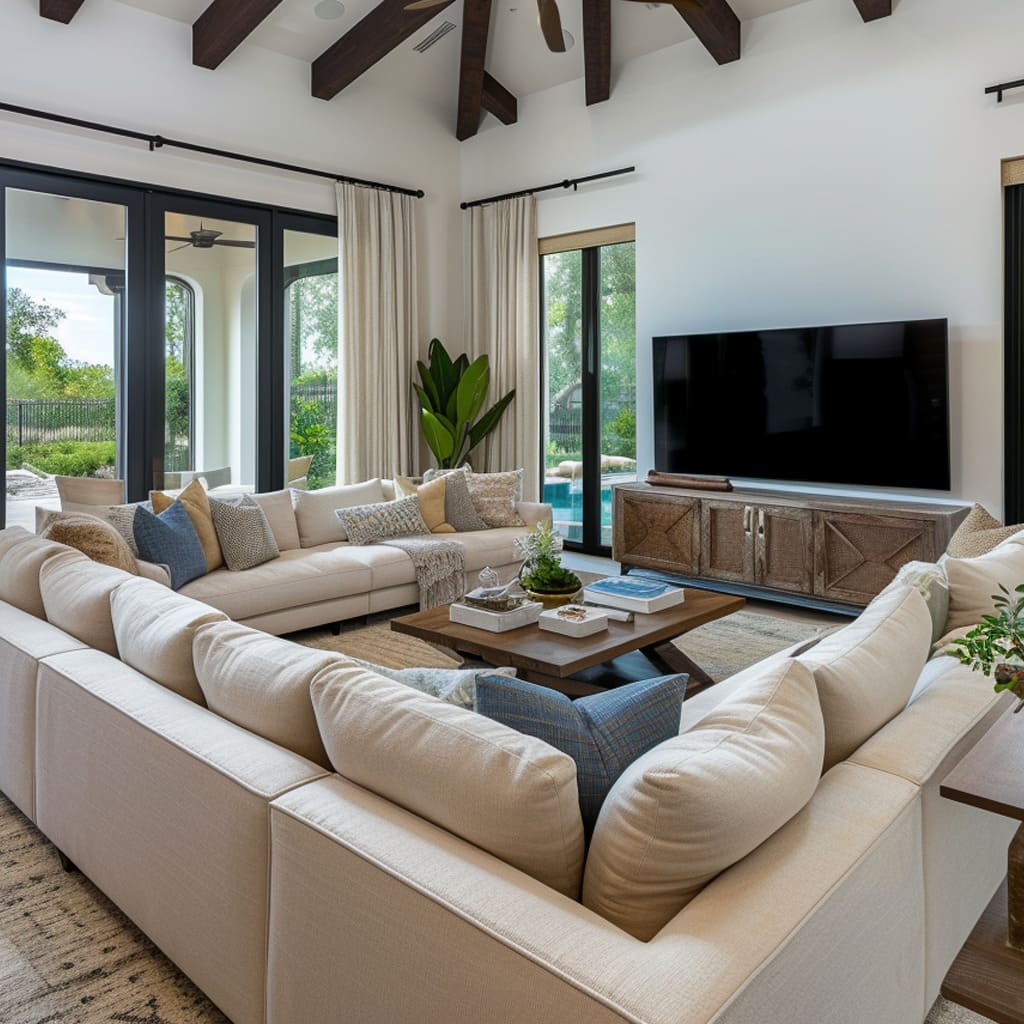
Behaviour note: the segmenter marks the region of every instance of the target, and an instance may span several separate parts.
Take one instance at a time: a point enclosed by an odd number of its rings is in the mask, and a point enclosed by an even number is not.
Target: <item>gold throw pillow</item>
[[[186,510],[200,540],[207,566],[207,573],[224,566],[224,559],[215,528],[209,499],[199,480],[195,479],[179,493],[178,498]],[[163,492],[155,491],[149,493],[154,513],[159,514],[171,506],[176,498]]]
[[[446,489],[444,476],[439,477],[418,486],[406,476],[396,476],[395,480],[396,498],[410,497],[414,495],[418,497],[420,514],[431,533],[455,533],[454,527],[445,520],[445,499]]]

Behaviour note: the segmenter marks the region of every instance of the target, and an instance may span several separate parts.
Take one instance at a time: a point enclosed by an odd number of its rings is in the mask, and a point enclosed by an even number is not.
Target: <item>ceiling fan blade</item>
[[[409,11],[416,11],[425,10],[442,5],[448,0],[414,0],[414,2],[409,3],[404,6],[404,10]]]
[[[565,52],[566,48],[559,10],[556,0],[537,0],[539,20],[542,33],[549,50],[558,53]]]
[[[190,244],[194,243],[192,237],[173,236],[165,236],[165,241],[175,241],[184,242]]]
[[[235,240],[225,239],[218,239],[213,242],[213,245],[220,246],[226,246],[252,249],[256,247],[256,242],[254,241]]]
[[[187,241],[186,244],[178,246],[168,251],[165,255],[169,255],[184,249],[193,247],[191,241]],[[178,240],[176,239],[170,239],[173,240]]]

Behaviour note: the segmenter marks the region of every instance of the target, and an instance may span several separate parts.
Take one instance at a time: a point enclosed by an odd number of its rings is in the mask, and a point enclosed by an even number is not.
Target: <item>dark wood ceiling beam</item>
[[[491,0],[466,0],[462,10],[462,48],[459,60],[459,112],[455,127],[455,137],[461,142],[474,136],[480,129],[480,117],[483,105],[484,91],[484,64],[487,59],[487,37],[491,27]]]
[[[193,65],[213,69],[217,68],[281,2],[281,0],[213,0],[193,25]]]
[[[582,0],[586,104],[591,105],[609,100],[611,85],[611,0]]]
[[[450,5],[455,0],[447,0],[437,6],[422,11],[407,11],[403,8],[410,0],[384,0],[319,57],[312,64],[312,95],[328,101],[357,79],[366,71]]]
[[[517,108],[517,98],[491,75],[484,71],[481,104],[484,110],[490,113],[505,125],[513,124],[517,122],[518,113]]]
[[[39,0],[39,12],[42,17],[66,24],[70,22],[83,4],[85,0]]]
[[[740,20],[726,0],[702,0],[702,4],[699,8],[688,4],[676,6],[677,11],[719,65],[741,59],[741,35]]]
[[[893,0],[854,0],[854,1],[864,21],[868,22],[892,15],[893,11]]]

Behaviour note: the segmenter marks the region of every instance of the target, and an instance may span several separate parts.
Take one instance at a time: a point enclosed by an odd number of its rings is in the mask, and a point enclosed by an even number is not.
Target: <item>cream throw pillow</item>
[[[573,899],[578,898],[584,852],[583,826],[578,801],[575,764],[570,757],[539,740],[358,666],[337,665],[318,674],[310,686],[316,717],[331,764],[339,774],[438,825]]]
[[[1024,524],[1006,526],[993,516],[981,505],[976,503],[970,512],[954,533],[947,547],[946,555],[956,558],[976,558],[992,550],[1005,540],[1024,530]]]
[[[111,594],[111,612],[115,637],[121,660],[128,665],[171,690],[199,704],[205,703],[196,675],[193,660],[193,642],[196,629],[207,623],[228,620],[223,613],[197,601],[178,594],[151,580],[138,579],[126,582]]]
[[[341,655],[308,648],[233,622],[217,622],[197,628],[193,645],[193,656],[197,680],[209,709],[222,717],[325,767],[330,765],[318,730],[309,693],[310,682],[320,670],[342,659]]]
[[[847,758],[863,743],[905,708],[930,652],[932,632],[931,617],[925,600],[917,589],[907,586],[892,586],[875,598],[852,624],[828,636],[797,659],[813,671],[824,720],[826,741],[824,771]]]
[[[78,551],[70,550],[51,558],[43,564],[39,576],[40,590],[47,620],[52,624],[91,647],[115,657],[118,653],[111,612],[111,595],[121,584],[136,578],[120,570],[94,562]]]
[[[718,874],[740,860],[776,832],[808,803],[819,783],[824,747],[824,726],[811,672],[797,661],[785,660],[769,666],[683,735],[665,741],[636,760],[615,783],[603,805],[590,846],[584,875],[583,901],[586,906],[641,940],[649,940]]]
[[[56,542],[44,540],[21,527],[13,526],[0,531],[0,599],[40,619],[45,619],[46,615],[40,590],[40,571],[43,564],[56,555],[69,552],[69,548]]]
[[[949,583],[950,601],[949,617],[946,623],[946,633],[963,627],[977,625],[985,615],[994,614],[993,596],[998,593],[1000,584],[1011,591],[1024,581],[1024,531],[1004,541],[991,551],[977,558],[947,558],[943,563]]]
[[[252,499],[260,506],[266,517],[280,552],[299,549],[301,545],[294,509],[291,489],[251,495]]]
[[[224,565],[223,555],[215,527],[209,498],[199,479],[195,479],[179,493],[178,498],[188,514],[202,547],[208,573]],[[159,491],[152,491],[150,497],[154,513],[158,515],[170,507],[175,501],[174,497]]]
[[[419,501],[419,511],[430,533],[454,533],[456,529],[445,519],[446,481],[442,475],[418,486],[406,476],[396,476],[394,482],[397,499],[416,495]]]
[[[306,548],[347,540],[347,536],[343,525],[334,512],[338,509],[380,503],[386,500],[380,478],[367,482],[312,491],[294,490],[295,515],[301,547]]]

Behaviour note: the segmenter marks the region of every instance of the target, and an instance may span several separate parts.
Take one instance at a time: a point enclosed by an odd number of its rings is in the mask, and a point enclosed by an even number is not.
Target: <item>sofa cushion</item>
[[[184,504],[175,501],[158,515],[142,507],[137,508],[133,522],[134,533],[140,556],[143,560],[168,566],[172,588],[176,590],[188,582],[205,574],[207,561],[200,540]]]
[[[0,531],[0,599],[40,619],[45,619],[46,615],[40,591],[40,569],[47,560],[55,555],[70,551],[65,545],[43,539],[18,526],[13,526]]]
[[[845,759],[878,730],[905,708],[930,651],[932,624],[926,603],[917,589],[900,585],[883,591],[851,624],[828,636],[798,659],[813,671],[825,725],[826,744],[824,770]]]
[[[577,767],[577,785],[585,833],[591,833],[606,795],[627,766],[651,748],[678,733],[679,716],[687,685],[687,675],[675,675],[640,681],[574,700],[552,689],[514,678],[481,675],[476,684],[475,710],[518,731],[541,739],[572,757]]]
[[[116,657],[118,653],[111,612],[111,595],[118,586],[135,578],[121,570],[94,562],[78,551],[67,550],[48,559],[40,569],[39,584],[47,621],[95,649]]]
[[[387,502],[336,509],[336,515],[342,523],[350,543],[362,545],[373,544],[381,540],[427,534],[429,531],[419,511],[419,498],[415,495]]]
[[[467,710],[439,700],[357,666],[337,665],[318,674],[310,686],[316,717],[331,763],[339,774],[476,845],[573,899],[578,896],[583,857],[583,832],[576,789],[576,768],[571,758],[543,742]]]
[[[235,501],[211,501],[213,518],[225,563],[229,571],[235,572],[249,570],[279,557],[280,552],[268,519],[262,507],[249,496],[245,495]]]
[[[122,661],[166,687],[197,703],[204,703],[193,663],[193,643],[195,632],[201,625],[227,619],[222,612],[180,595],[152,580],[129,580],[111,594],[111,613],[117,647]]]
[[[1000,584],[1011,591],[1024,580],[1024,533],[1018,533],[989,552],[976,558],[948,558],[943,562],[949,583],[950,609],[945,632],[979,624],[984,616],[994,613],[993,595],[999,592]]]
[[[41,537],[77,549],[97,563],[114,566],[133,575],[137,574],[136,559],[131,549],[122,536],[109,522],[91,514],[79,512],[53,512],[48,517]]]
[[[463,547],[465,554],[465,568],[467,572],[477,572],[486,566],[499,567],[522,562],[523,557],[515,542],[526,533],[522,527],[505,527],[457,534],[446,538],[455,541]]]
[[[972,509],[954,533],[949,542],[946,552],[952,558],[974,558],[985,554],[992,550],[1005,540],[1024,530],[1024,524],[1006,526],[988,512],[982,505],[975,503]]]
[[[348,508],[359,505],[374,504],[385,501],[385,495],[380,479],[375,479],[362,483],[310,491],[295,490],[294,494],[295,504],[295,515],[301,546],[307,548],[348,539],[343,526],[335,513],[338,508]]]
[[[750,853],[807,805],[819,782],[824,748],[824,727],[812,673],[796,660],[780,661],[719,706],[692,729],[655,747],[630,765],[611,789],[599,816],[587,860],[583,891],[583,904],[641,940],[649,940],[715,876]]]
[[[297,549],[301,546],[295,514],[291,489],[252,495],[252,499],[263,509],[271,528],[279,551],[285,551]]]
[[[193,655],[197,680],[209,709],[224,718],[325,767],[329,765],[314,715],[310,695],[310,682],[320,670],[343,659],[342,655],[311,649],[234,622],[215,622],[197,628],[193,644]]]
[[[214,521],[210,502],[207,493],[199,479],[191,481],[176,497],[155,490],[149,494],[153,511],[158,515],[168,509],[177,500],[181,502],[188,514],[201,544],[206,562],[206,572],[213,571],[225,564]]]

